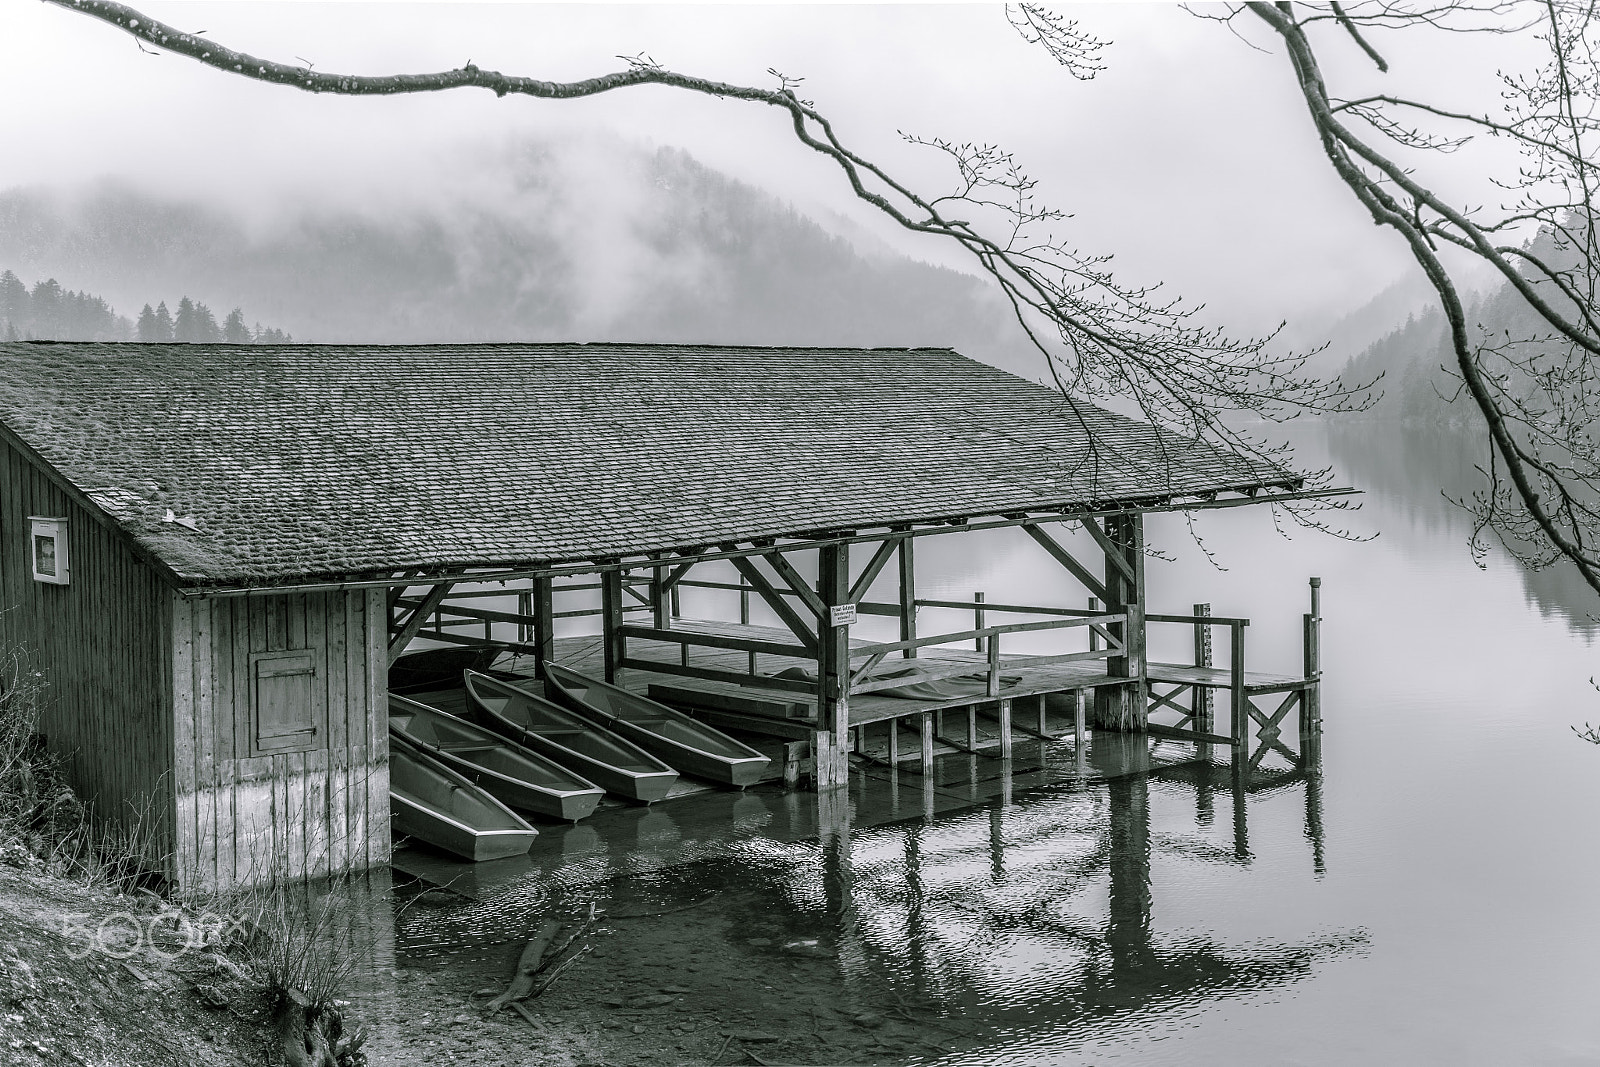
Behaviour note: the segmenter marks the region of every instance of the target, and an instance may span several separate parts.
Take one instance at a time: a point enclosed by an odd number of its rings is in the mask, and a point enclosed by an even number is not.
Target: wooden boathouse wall
[[[389,856],[387,709],[388,610],[382,589],[188,599],[172,594],[175,747],[177,788],[177,866],[182,882],[208,887],[323,876],[385,863]]]
[[[70,787],[103,818],[122,821],[138,818],[150,836],[150,847],[162,855],[170,847],[172,742],[171,593],[164,579],[101,514],[8,435],[0,434],[0,609],[0,649],[22,652],[27,669],[41,671],[45,685],[39,726],[51,750],[65,757]],[[32,573],[30,516],[65,518],[68,524],[69,585],[36,582]]]

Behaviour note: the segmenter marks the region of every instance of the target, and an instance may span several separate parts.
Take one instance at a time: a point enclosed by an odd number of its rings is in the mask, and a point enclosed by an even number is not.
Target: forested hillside
[[[1019,340],[1008,309],[981,279],[844,239],[771,195],[710,169],[680,151],[610,146],[605,157],[573,162],[546,146],[530,146],[505,164],[505,173],[382,207],[292,207],[264,221],[219,206],[124,188],[99,187],[69,196],[18,189],[0,193],[0,261],[77,280],[133,307],[146,290],[196,292],[214,307],[246,306],[303,340],[384,342],[550,340],[700,341],[722,343],[953,347],[1037,379],[1046,370]]]
[[[177,342],[282,343],[291,339],[280,329],[246,325],[242,309],[234,308],[220,325],[207,305],[181,296],[175,317],[162,300],[155,309],[145,303],[136,323],[116,312],[104,298],[81,291],[66,290],[54,277],[37,282],[30,288],[10,269],[0,272],[0,341],[39,340]]]

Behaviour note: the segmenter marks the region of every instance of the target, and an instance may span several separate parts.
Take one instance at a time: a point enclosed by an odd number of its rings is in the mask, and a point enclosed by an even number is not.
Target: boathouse
[[[29,343],[0,344],[0,646],[22,649],[50,685],[42,728],[51,747],[69,757],[74,787],[107,818],[141,812],[169,874],[181,884],[215,886],[381,865],[389,854],[386,691],[389,663],[419,637],[450,644],[491,643],[535,673],[552,658],[589,655],[597,672],[784,747],[788,772],[826,789],[845,780],[850,752],[875,728],[890,759],[929,760],[947,710],[966,715],[966,745],[1010,747],[1014,707],[1068,692],[1100,727],[1156,730],[1202,742],[1241,742],[1254,724],[1273,746],[1289,710],[1315,723],[1314,631],[1308,615],[1307,669],[1300,677],[1245,676],[1241,621],[1147,613],[1142,515],[1307,496],[1300,475],[1134,422],[945,350],[834,350],[663,345],[277,346]],[[914,546],[922,537],[1017,526],[1094,598],[1071,605],[950,604],[917,598]],[[1195,664],[1148,665],[1145,628],[1160,621],[1197,627]],[[739,619],[685,618],[678,594],[693,586],[738,591]],[[1047,657],[1007,654],[1008,635],[1047,629],[1079,643]],[[918,632],[918,611],[971,609],[972,625],[945,633]],[[1212,625],[1233,631],[1232,672],[1198,656]],[[1215,733],[1209,692],[1231,692],[1232,734]],[[863,618],[889,619],[891,634],[865,640]],[[1155,726],[1151,707],[1182,712],[1179,725]],[[588,623],[591,637],[557,639],[562,627]],[[1285,693],[1275,711],[1250,701]]]

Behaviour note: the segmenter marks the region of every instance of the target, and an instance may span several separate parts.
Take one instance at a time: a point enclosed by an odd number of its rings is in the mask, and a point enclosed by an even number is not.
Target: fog
[[[923,190],[947,189],[952,176],[933,153],[904,144],[897,131],[1004,144],[1039,181],[1040,198],[1074,213],[1061,230],[1089,253],[1115,253],[1119,276],[1208,303],[1207,316],[1256,331],[1285,318],[1312,334],[1408,274],[1399,240],[1376,229],[1330,172],[1298,109],[1285,59],[1172,5],[1073,5],[1069,12],[1089,31],[1112,40],[1106,74],[1081,84],[1014,32],[999,6],[149,3],[146,14],[257,55],[358,74],[443,69],[465,64],[560,79],[618,69],[618,56],[643,54],[674,69],[737,83],[773,85],[772,67],[796,78],[851,145]],[[867,251],[878,247],[971,272],[958,250],[900,231],[852,198],[836,167],[794,142],[786,117],[773,109],[652,87],[564,103],[505,98],[474,90],[398,98],[333,98],[231,78],[180,57],[146,53],[127,35],[75,13],[27,0],[4,0],[0,13],[9,47],[0,92],[23,105],[0,109],[0,187],[71,192],[109,180],[154,194],[216,204],[260,240],[312,209],[394,216],[428,204],[469,203],[526,216],[559,201],[540,221],[562,245],[591,250],[570,265],[596,320],[648,278],[703,269],[693,261],[658,262],[634,238],[647,197],[604,163],[611,146],[679,146],[705,164],[771,192]],[[1395,64],[1383,87],[1441,86],[1450,105],[1469,106],[1491,99],[1506,41],[1457,38],[1426,49],[1378,34]],[[562,145],[560,159],[539,178],[563,188],[527,188],[511,162],[525,144]],[[1330,51],[1334,72],[1359,87],[1378,78],[1354,48]],[[1446,184],[1476,193],[1485,160],[1468,153],[1451,161]],[[114,288],[119,279],[73,278],[63,283]]]

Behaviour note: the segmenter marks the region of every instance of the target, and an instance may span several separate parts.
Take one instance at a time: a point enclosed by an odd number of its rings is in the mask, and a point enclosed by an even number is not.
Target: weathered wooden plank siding
[[[180,703],[193,710],[192,742],[178,753],[186,762],[178,781],[191,784],[192,800],[179,799],[187,818],[180,831],[187,839],[183,854],[196,860],[184,879],[198,885],[223,887],[277,879],[313,878],[387,862],[389,855],[386,690],[386,634],[382,609],[372,612],[370,602],[384,594],[355,591],[197,600],[187,605],[174,593],[174,673],[193,687]],[[256,672],[252,655],[302,650],[319,652],[309,698],[317,733],[313,743],[288,751],[262,751],[258,741],[254,708]],[[179,649],[192,649],[190,665],[178,664]]]
[[[0,609],[0,649],[20,649],[47,683],[40,725],[50,747],[68,757],[68,774],[74,790],[103,818],[142,819],[150,834],[151,859],[163,858],[171,847],[174,822],[172,676],[178,657],[171,645],[171,605],[164,580],[134,552],[121,534],[104,524],[19,451],[0,438]],[[32,576],[30,515],[67,518],[70,585],[37,583]]]

